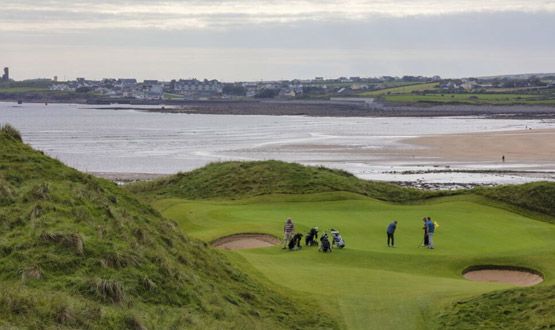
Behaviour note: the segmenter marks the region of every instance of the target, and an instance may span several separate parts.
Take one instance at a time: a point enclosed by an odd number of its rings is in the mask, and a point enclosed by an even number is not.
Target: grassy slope
[[[214,163],[200,169],[167,177],[152,181],[136,183],[128,186],[129,190],[136,193],[142,193],[160,198],[165,197],[179,197],[189,199],[204,199],[209,198],[234,199],[271,194],[305,194],[336,191],[351,192],[383,200],[403,202],[425,199],[450,194],[446,192],[430,192],[404,188],[391,184],[361,180],[347,172],[319,167],[312,167],[278,161],[248,162],[233,162]]]
[[[294,214],[304,231],[314,224],[336,226],[339,218],[343,232],[349,239],[349,252],[360,242],[374,242],[370,252],[362,243],[356,256],[341,257],[342,264],[325,289],[313,287],[308,290],[316,295],[334,296],[341,292],[363,293],[365,297],[351,296],[336,299],[328,297],[346,316],[347,324],[355,327],[370,321],[365,315],[388,322],[393,326],[424,325],[439,306],[430,307],[427,299],[430,295],[445,305],[451,300],[492,290],[492,286],[471,284],[459,278],[460,270],[471,263],[516,263],[542,269],[549,277],[553,277],[555,261],[541,257],[543,251],[549,255],[552,227],[503,210],[496,206],[507,205],[526,215],[529,210],[546,213],[551,221],[555,215],[552,201],[555,184],[545,183],[477,189],[475,194],[441,199],[429,205],[420,203],[410,206],[373,205],[361,196],[346,193],[310,194],[319,191],[346,191],[381,199],[395,201],[426,199],[435,195],[400,188],[392,185],[366,182],[337,171],[276,162],[242,163],[234,162],[219,164],[151,183],[134,185],[131,189],[159,200],[154,204],[165,214],[175,219],[195,236],[207,241],[226,234],[244,231],[279,233],[282,218]],[[408,279],[403,273],[421,268],[422,259],[413,255],[415,250],[411,245],[408,251],[395,250],[396,254],[371,251],[383,247],[381,233],[385,222],[394,217],[410,222],[426,214],[432,214],[442,222],[441,240],[442,250],[448,253],[433,262],[435,270],[440,272],[441,285],[419,286],[425,278]],[[289,278],[287,285],[302,292],[307,291],[305,284],[317,283],[322,273],[331,274],[326,270],[338,267],[336,258],[332,263],[319,261],[314,265],[314,255],[304,251],[295,260],[270,249],[238,252],[232,255],[240,255],[244,267],[253,267],[264,276],[280,283]],[[488,326],[500,308],[516,308],[520,305],[533,304],[536,297],[550,296],[554,289],[549,283],[535,288],[533,295],[524,289],[515,300],[513,291],[501,292],[476,298],[449,306],[439,320],[440,324],[463,328],[471,326]],[[392,277],[399,288],[394,296],[403,297],[407,290],[413,290],[412,298],[401,307],[385,308],[375,291],[380,279]],[[541,307],[526,311],[527,317],[534,317],[536,323],[545,325],[555,321]],[[233,202],[185,202],[180,198],[193,199],[224,197],[228,199],[247,198],[253,196],[260,196]],[[284,193],[309,194],[301,196],[261,196],[275,192]],[[417,229],[402,240],[419,241]],[[373,264],[373,273],[358,269],[356,265],[368,265]],[[290,271],[293,267],[308,277],[303,280]],[[364,282],[369,278],[377,278],[372,286],[355,284]],[[487,222],[476,227],[468,219]],[[500,246],[500,250],[483,254],[493,246]],[[472,253],[468,253],[468,239],[475,247]],[[461,318],[459,311],[463,305],[467,317]],[[386,269],[396,262],[398,269]],[[514,317],[509,325],[519,325]],[[391,302],[395,307],[398,302],[392,298]],[[373,305],[375,310],[364,310]],[[368,231],[377,237],[367,236]]]
[[[490,188],[479,188],[474,190],[476,193],[491,199],[495,200],[524,209],[542,213],[555,218],[555,183],[549,182],[536,182],[520,185],[509,185]]]
[[[532,288],[518,289],[489,293],[461,301],[449,307],[439,318],[442,328],[455,328],[467,330],[482,329],[555,329],[555,317],[553,312],[555,308],[555,287],[540,286]]]
[[[2,128],[0,137],[0,328],[129,328],[133,329],[154,328],[294,328],[297,323],[317,327],[334,327],[335,323],[324,315],[315,315],[313,305],[299,304],[281,292],[266,287],[232,266],[222,255],[206,247],[205,243],[187,238],[172,221],[165,220],[152,208],[143,204],[111,182],[94,178],[67,167],[18,141],[16,132]]]

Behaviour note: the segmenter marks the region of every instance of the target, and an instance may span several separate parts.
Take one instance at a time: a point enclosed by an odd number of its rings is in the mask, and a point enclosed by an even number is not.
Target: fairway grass
[[[278,247],[224,252],[236,265],[277,288],[295,295],[312,297],[324,310],[333,314],[348,329],[426,329],[438,326],[438,315],[454,302],[498,290],[513,288],[506,284],[472,282],[463,278],[460,272],[468,266],[479,264],[516,265],[536,269],[544,274],[545,282],[537,286],[552,285],[555,272],[554,240],[555,228],[552,224],[539,221],[481,202],[481,198],[474,196],[454,196],[421,203],[405,205],[387,203],[349,193],[321,193],[299,196],[274,195],[235,201],[193,201],[182,199],[161,199],[152,203],[163,215],[178,222],[182,229],[190,235],[205,241],[211,241],[219,237],[242,232],[259,232],[281,236],[283,221],[290,215],[294,220],[298,231],[306,233],[311,226],[319,226],[320,230],[339,229],[348,247],[329,254],[318,253],[316,248],[307,248],[294,252],[285,251]],[[437,249],[430,250],[419,247],[423,236],[421,218],[428,215],[441,224],[434,239]],[[399,221],[396,237],[397,248],[386,248],[385,228],[394,219]]]

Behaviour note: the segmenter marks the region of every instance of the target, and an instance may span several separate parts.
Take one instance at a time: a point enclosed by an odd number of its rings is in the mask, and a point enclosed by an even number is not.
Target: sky
[[[348,76],[375,77],[385,75],[439,75],[443,77],[462,77],[520,73],[555,72],[555,0],[335,0],[180,0],[159,1],[127,0],[0,0],[0,66],[9,66],[12,78],[19,80],[42,77],[65,80],[80,77],[99,79],[107,77],[168,80],[182,78],[217,79],[225,81],[264,80]]]

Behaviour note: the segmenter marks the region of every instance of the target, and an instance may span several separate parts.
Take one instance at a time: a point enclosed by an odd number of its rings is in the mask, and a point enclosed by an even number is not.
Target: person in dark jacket
[[[422,229],[424,230],[424,237],[422,246],[427,247],[429,244],[428,238],[427,225],[427,218],[425,217],[421,220],[423,220],[424,225]]]
[[[397,225],[398,222],[395,220],[387,226],[387,241],[388,247],[394,247],[394,235]]]

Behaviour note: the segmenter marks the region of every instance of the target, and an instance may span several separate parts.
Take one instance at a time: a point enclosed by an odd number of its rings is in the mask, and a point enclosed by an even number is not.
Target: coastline
[[[160,108],[147,109],[138,107],[123,107],[127,109],[166,113],[221,115],[260,115],[283,116],[332,117],[452,117],[479,116],[494,119],[555,119],[555,107],[540,105],[482,105],[448,104],[443,105],[431,104],[400,105],[376,103],[329,101],[254,101],[192,101],[180,104],[168,104]],[[111,110],[118,110],[118,107],[110,107]]]
[[[426,103],[410,104],[388,104],[376,102],[366,103],[364,98],[359,101],[347,100],[263,100],[254,100],[220,100],[186,101],[127,102],[118,103],[94,102],[59,102],[50,100],[47,104],[75,104],[86,108],[104,110],[133,110],[149,112],[190,114],[225,115],[259,115],[282,116],[335,117],[452,117],[479,116],[494,119],[555,119],[555,106],[539,105],[493,105],[443,104]],[[41,104],[45,102],[27,102],[23,103]],[[8,101],[0,101],[4,103],[11,103]]]
[[[471,189],[478,186],[494,186],[504,183],[479,182],[457,182],[455,178],[452,182],[430,182],[413,177],[433,174],[456,175],[466,174],[471,175],[515,176],[523,178],[535,178],[539,181],[555,181],[555,129],[536,129],[534,130],[500,131],[481,133],[475,133],[431,135],[407,139],[398,141],[405,146],[401,148],[387,148],[380,151],[380,155],[385,158],[381,162],[409,162],[415,159],[429,159],[429,164],[423,165],[422,170],[397,171],[382,173],[386,175],[396,174],[407,179],[398,179],[382,180],[403,186],[424,189],[436,190]],[[119,184],[124,184],[137,181],[151,180],[173,174],[91,172],[90,174],[114,181]],[[465,169],[464,164],[474,164],[471,168]],[[501,159],[501,155],[505,155],[505,163]]]

